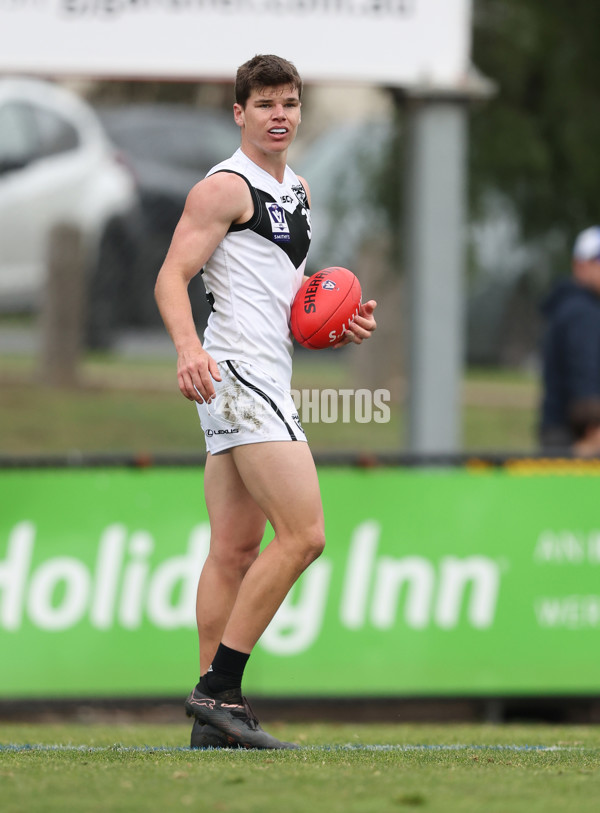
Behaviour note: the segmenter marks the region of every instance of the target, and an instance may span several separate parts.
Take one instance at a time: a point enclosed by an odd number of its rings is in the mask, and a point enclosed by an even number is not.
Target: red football
[[[313,349],[322,349],[333,345],[341,339],[349,324],[358,313],[361,302],[361,288],[357,277],[348,269],[340,267],[329,267],[315,273],[300,288],[292,304],[290,325],[293,336],[302,346]]]

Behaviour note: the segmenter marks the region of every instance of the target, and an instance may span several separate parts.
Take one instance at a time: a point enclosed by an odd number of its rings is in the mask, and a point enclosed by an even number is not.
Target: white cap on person
[[[578,260],[586,261],[593,260],[600,260],[600,226],[592,226],[581,232],[576,239],[573,250],[573,259]]]

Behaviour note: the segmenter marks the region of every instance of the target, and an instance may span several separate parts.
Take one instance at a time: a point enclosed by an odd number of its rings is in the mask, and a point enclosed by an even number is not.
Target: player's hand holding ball
[[[369,338],[377,326],[373,314],[377,304],[375,300],[370,300],[365,303],[361,303],[358,314],[352,321],[343,339],[334,345],[335,348],[351,343],[361,344],[364,339]]]
[[[313,349],[321,349],[327,347],[339,347],[351,342],[360,343],[377,327],[372,314],[377,303],[373,300],[363,304],[360,284],[356,276],[347,269],[339,267],[330,267],[315,273],[301,286],[292,304],[291,317],[291,328],[293,336],[302,346]]]

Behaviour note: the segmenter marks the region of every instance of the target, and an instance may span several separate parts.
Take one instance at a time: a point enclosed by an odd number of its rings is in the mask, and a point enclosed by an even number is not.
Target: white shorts
[[[211,403],[196,404],[206,442],[207,451],[212,454],[218,454],[240,445],[272,441],[307,441],[291,393],[279,385],[275,379],[252,365],[242,361],[228,360],[217,364],[223,380],[214,382],[216,394]]]

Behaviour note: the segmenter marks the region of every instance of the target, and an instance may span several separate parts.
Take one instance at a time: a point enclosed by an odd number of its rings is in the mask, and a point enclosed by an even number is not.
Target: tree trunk
[[[79,366],[82,355],[85,299],[85,255],[82,235],[76,227],[65,223],[55,227],[51,233],[48,247],[47,278],[40,315],[41,321],[41,343],[39,365],[39,375],[41,382],[49,386],[64,387],[78,386],[79,380]]]

